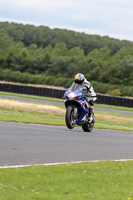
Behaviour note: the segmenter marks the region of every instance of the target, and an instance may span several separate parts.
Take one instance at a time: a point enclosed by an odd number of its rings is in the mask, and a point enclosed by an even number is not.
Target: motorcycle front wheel
[[[66,111],[65,118],[66,124],[69,129],[73,129],[75,127],[75,123],[76,121],[73,116],[74,116],[74,108],[72,106],[68,106]]]

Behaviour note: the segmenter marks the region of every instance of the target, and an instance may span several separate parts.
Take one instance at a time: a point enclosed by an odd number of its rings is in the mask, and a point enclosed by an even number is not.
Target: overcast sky
[[[18,23],[40,25],[48,26],[51,28],[63,28],[70,30],[74,30],[80,32],[84,32],[90,34],[97,34],[103,36],[107,36],[115,38],[122,40],[123,39],[133,41],[133,0],[0,0],[0,21],[16,22]]]

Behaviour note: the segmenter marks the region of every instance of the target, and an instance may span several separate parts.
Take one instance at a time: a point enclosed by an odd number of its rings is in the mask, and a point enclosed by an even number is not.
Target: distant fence
[[[38,87],[28,86],[16,84],[14,84],[0,83],[0,91],[15,93],[25,94],[32,95],[41,96],[57,98],[62,98],[66,90],[55,89],[53,88]],[[133,99],[129,98],[120,97],[104,95],[100,94],[97,94],[97,99],[96,103],[101,104],[114,105],[116,106],[131,107],[132,109],[133,105]]]

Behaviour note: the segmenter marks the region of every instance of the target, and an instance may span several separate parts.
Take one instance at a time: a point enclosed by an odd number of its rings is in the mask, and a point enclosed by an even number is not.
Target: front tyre
[[[76,121],[73,116],[74,116],[74,108],[70,106],[68,106],[66,111],[65,118],[66,124],[69,129],[73,129],[75,127],[75,123]]]

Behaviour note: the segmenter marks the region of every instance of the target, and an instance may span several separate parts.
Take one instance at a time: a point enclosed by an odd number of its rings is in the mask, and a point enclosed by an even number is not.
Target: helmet
[[[79,73],[75,76],[74,81],[75,79],[75,83],[79,83],[80,84],[84,82],[84,78],[85,78],[83,74]]]

